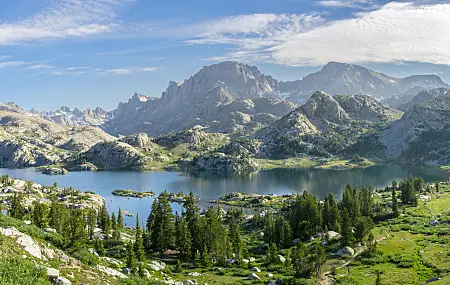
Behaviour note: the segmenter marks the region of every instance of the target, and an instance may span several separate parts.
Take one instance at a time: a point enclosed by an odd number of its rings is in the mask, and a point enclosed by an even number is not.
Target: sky
[[[257,66],[263,72],[281,80],[295,80],[318,70],[329,61],[359,64],[392,76],[402,77],[414,74],[436,74],[450,84],[450,1],[421,0],[413,2],[394,2],[371,0],[181,0],[4,0],[0,2],[0,103],[14,101],[25,109],[54,110],[63,105],[74,108],[99,107],[112,110],[122,101],[127,101],[135,92],[150,96],[160,96],[170,81],[182,81],[194,74],[203,66],[227,60],[233,60]]]

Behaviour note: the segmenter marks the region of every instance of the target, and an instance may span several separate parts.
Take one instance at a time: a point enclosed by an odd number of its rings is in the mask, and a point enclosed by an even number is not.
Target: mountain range
[[[346,94],[355,95],[369,95],[394,107],[407,102],[420,91],[448,87],[437,75],[415,75],[404,78],[391,77],[357,65],[330,62],[319,71],[309,75],[300,80],[285,82],[274,79],[268,75],[264,75],[257,67],[235,62],[223,62],[203,67],[199,72],[187,79],[183,83],[171,82],[160,97],[152,97],[136,94],[127,102],[119,104],[115,110],[107,112],[99,108],[86,110],[82,112],[77,109],[73,110],[63,106],[59,111],[40,113],[45,117],[64,125],[91,125],[100,126],[109,133],[115,135],[126,135],[142,132],[154,137],[169,132],[176,132],[198,125],[206,127],[208,132],[239,133],[252,132],[273,123],[308,100],[313,93],[319,90],[332,95]]]
[[[348,156],[362,156],[375,159],[408,161],[414,158],[425,163],[450,164],[450,154],[447,149],[450,138],[450,88],[435,75],[413,76],[401,79],[390,77],[359,66],[332,62],[323,67],[319,72],[309,75],[298,81],[282,82],[263,74],[255,67],[233,62],[225,62],[202,68],[198,73],[181,83],[171,82],[160,98],[135,94],[127,103],[120,103],[117,109],[107,112],[101,108],[81,110],[66,107],[50,112],[25,111],[13,103],[0,105],[0,166],[19,167],[60,164],[70,169],[118,169],[122,168],[227,170],[235,171],[259,169],[254,159],[281,159],[302,156],[321,158]]]

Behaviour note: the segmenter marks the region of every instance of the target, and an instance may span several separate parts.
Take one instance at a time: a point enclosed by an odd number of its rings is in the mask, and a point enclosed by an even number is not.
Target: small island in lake
[[[155,193],[151,191],[144,192],[140,192],[135,190],[129,190],[131,189],[125,190],[118,189],[118,190],[111,191],[113,195],[118,196],[124,197],[141,198],[150,197],[155,195]]]

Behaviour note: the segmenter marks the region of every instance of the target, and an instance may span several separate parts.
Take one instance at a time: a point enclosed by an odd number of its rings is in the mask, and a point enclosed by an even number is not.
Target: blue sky
[[[26,109],[52,110],[64,105],[83,108],[100,106],[111,111],[121,101],[125,101],[136,92],[152,96],[160,96],[170,80],[181,81],[193,74],[203,66],[226,60],[236,60],[258,66],[263,72],[281,80],[293,80],[320,69],[328,60],[360,64],[391,75],[400,77],[415,74],[437,74],[450,83],[450,3],[424,0],[420,2],[383,2],[371,0],[256,0],[229,0],[225,1],[187,0],[161,1],[157,0],[0,0],[0,102],[14,101]]]

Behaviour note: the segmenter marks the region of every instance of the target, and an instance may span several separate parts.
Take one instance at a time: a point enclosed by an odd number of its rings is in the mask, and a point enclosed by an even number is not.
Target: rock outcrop
[[[419,160],[426,163],[437,164],[446,164],[450,163],[450,153],[448,146],[450,135],[450,93],[446,92],[430,101],[418,105],[414,105],[408,110],[407,110],[401,119],[392,123],[389,127],[382,131],[378,134],[379,140],[384,147],[384,156],[392,158],[402,158],[406,161]]]
[[[141,168],[145,165],[146,161],[146,157],[140,151],[125,143],[117,141],[112,142],[102,142],[97,144],[84,154],[85,159],[104,170],[110,170],[132,168]]]

